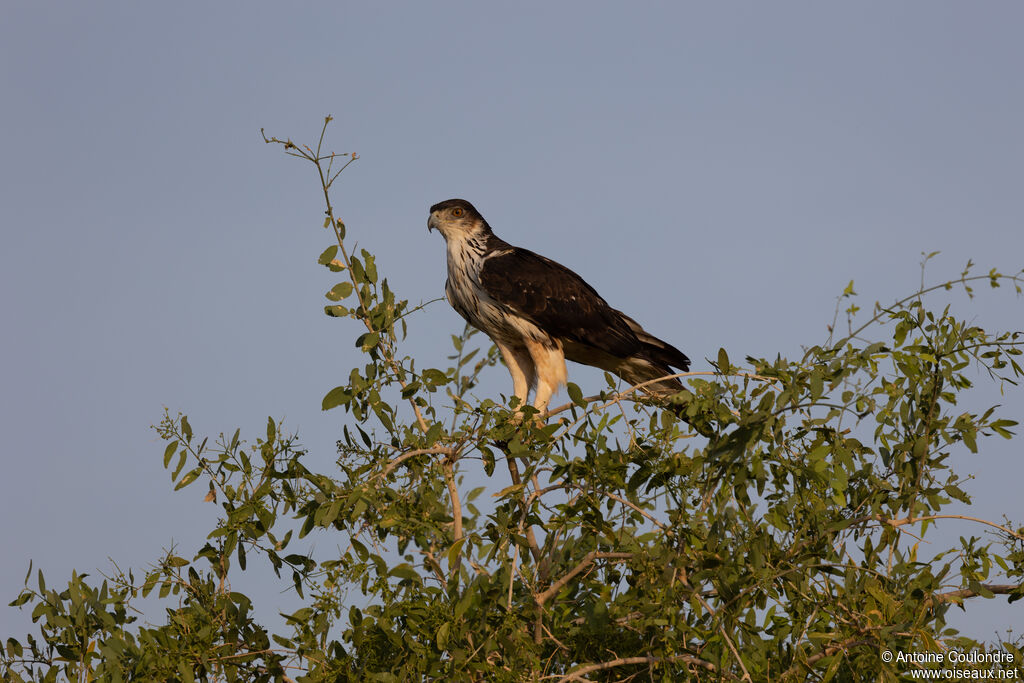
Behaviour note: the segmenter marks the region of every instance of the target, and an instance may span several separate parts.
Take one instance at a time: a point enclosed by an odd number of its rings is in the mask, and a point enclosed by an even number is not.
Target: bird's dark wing
[[[554,337],[588,345],[622,359],[636,353],[643,345],[626,320],[603,300],[593,288],[574,272],[556,262],[525,249],[512,247],[486,259],[480,274],[481,284],[492,298]]]

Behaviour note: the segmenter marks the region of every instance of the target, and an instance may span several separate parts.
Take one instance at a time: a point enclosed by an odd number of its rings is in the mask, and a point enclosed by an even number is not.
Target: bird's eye
[[[452,215],[455,217],[462,217],[465,213],[463,208],[459,207],[457,207],[452,209]]]

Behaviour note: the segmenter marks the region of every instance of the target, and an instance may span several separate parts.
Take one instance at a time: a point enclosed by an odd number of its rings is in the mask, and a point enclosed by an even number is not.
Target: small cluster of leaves
[[[849,335],[808,348],[799,360],[749,358],[741,369],[721,350],[712,373],[693,373],[681,395],[659,405],[613,388],[590,398],[570,383],[568,403],[540,417],[532,408],[472,396],[478,377],[498,356],[469,330],[454,338],[449,367],[422,369],[401,352],[408,314],[420,309],[393,295],[370,253],[351,254],[329,198],[335,155],[316,150],[269,138],[317,166],[336,240],[318,262],[348,278],[329,289],[327,315],[355,320],[366,362],[324,397],[323,407],[344,414],[335,467],[322,471],[274,419],[252,444],[222,434],[213,444],[194,436],[187,417],[167,415],[157,428],[176,489],[203,485],[222,513],[204,545],[189,559],[169,553],[140,582],[120,571],[96,589],[76,575],[62,593],[26,588],[13,605],[32,605],[41,637],[9,641],[0,668],[5,680],[223,680],[344,681],[899,680],[905,670],[880,658],[879,652],[988,647],[956,633],[945,621],[949,608],[996,596],[1024,598],[1024,527],[960,517],[985,532],[921,558],[920,542],[941,522],[951,502],[971,503],[951,460],[957,451],[980,453],[986,436],[1011,437],[1016,424],[993,410],[965,412],[957,404],[979,375],[1010,384],[1021,378],[1022,333],[993,334],[925,304],[926,293],[956,285],[1021,283],[1020,276],[969,274],[880,308],[856,329],[857,304],[848,307]],[[254,622],[249,598],[231,590],[230,575],[259,559],[304,603],[276,633]],[[169,606],[162,626],[136,626],[132,601],[152,593]],[[1007,670],[1021,667],[1020,643],[1007,638],[993,645],[1017,657]]]

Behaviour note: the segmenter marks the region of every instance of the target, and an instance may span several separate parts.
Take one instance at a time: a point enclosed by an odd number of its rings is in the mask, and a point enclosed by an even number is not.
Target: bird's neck
[[[447,258],[449,271],[459,271],[463,273],[477,275],[488,250],[488,243],[489,237],[494,237],[487,231],[478,231],[473,233],[461,233],[447,237]]]

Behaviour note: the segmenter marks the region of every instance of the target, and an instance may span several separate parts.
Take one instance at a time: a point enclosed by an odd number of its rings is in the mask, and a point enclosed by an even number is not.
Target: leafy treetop
[[[996,648],[1014,656],[1003,668],[1020,674],[1022,643],[1009,635],[990,645],[960,636],[946,623],[949,609],[1000,596],[1012,602],[1024,597],[1024,528],[1009,520],[990,521],[948,512],[951,504],[972,502],[950,457],[960,449],[981,454],[985,436],[1011,437],[1015,423],[991,408],[975,414],[957,406],[978,377],[1012,385],[1021,377],[1021,331],[992,333],[926,303],[936,291],[1011,284],[1020,294],[1022,275],[975,274],[970,263],[959,277],[862,314],[851,284],[840,298],[848,325],[795,360],[748,358],[739,366],[721,349],[709,372],[684,373],[688,386],[669,411],[613,384],[594,397],[569,384],[570,402],[519,424],[515,406],[473,396],[479,374],[497,363],[496,351],[467,328],[454,342],[447,368],[423,368],[403,351],[407,317],[423,309],[395,295],[369,252],[352,253],[331,199],[332,184],[358,156],[324,152],[327,117],[316,148],[264,137],[316,168],[333,240],[317,261],[342,279],[327,292],[326,314],[353,322],[365,361],[325,395],[322,408],[344,415],[334,469],[310,470],[305,450],[274,419],[250,445],[236,432],[211,439],[194,434],[187,416],[166,414],[155,430],[168,443],[162,457],[179,489],[200,483],[222,511],[204,546],[184,556],[173,549],[140,576],[116,568],[98,586],[76,573],[61,591],[48,587],[41,573],[11,604],[30,608],[40,633],[8,641],[0,665],[3,680],[364,681],[900,680],[908,665],[881,659],[882,650],[910,652]],[[255,620],[252,597],[232,590],[230,577],[254,559],[270,566],[304,603],[275,633]],[[951,546],[939,546],[933,527],[956,519],[977,529]],[[154,594],[167,609],[159,623],[139,622],[136,601]]]

